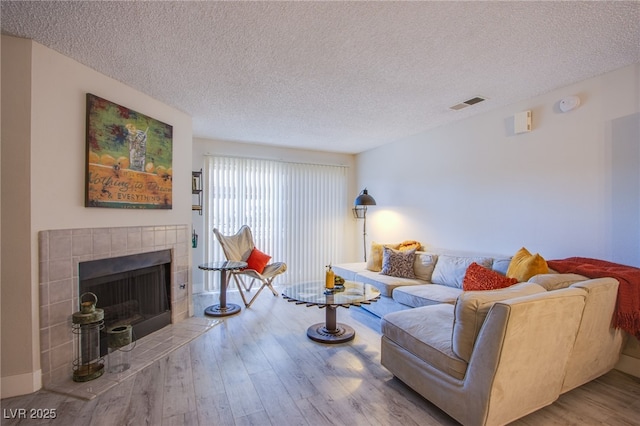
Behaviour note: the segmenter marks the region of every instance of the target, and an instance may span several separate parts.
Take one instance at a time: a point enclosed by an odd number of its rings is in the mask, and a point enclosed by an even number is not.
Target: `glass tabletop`
[[[348,281],[345,282],[343,288],[337,287],[332,291],[328,291],[325,287],[325,281],[319,282],[300,283],[285,287],[282,293],[283,297],[299,303],[305,303],[309,305],[325,306],[330,305],[357,305],[377,300],[380,296],[380,291],[370,284]]]

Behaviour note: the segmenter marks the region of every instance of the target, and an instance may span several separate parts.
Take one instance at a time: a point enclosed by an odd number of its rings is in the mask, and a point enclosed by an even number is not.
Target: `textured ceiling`
[[[193,116],[194,137],[257,143],[340,152],[357,153],[456,120],[528,98],[640,61],[640,2],[628,2],[450,2],[137,2],[86,2],[2,1],[0,19],[3,33],[34,40]],[[478,95],[489,100],[460,111],[450,111],[448,107]]]

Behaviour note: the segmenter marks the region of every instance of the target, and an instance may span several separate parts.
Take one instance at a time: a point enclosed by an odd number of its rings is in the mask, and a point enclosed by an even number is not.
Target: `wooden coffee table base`
[[[332,306],[326,306],[326,314],[325,323],[318,323],[311,326],[307,329],[307,336],[312,340],[323,343],[343,343],[354,339],[355,335],[355,330],[351,327],[345,324],[336,322],[336,312],[337,308]]]
[[[335,330],[328,330],[323,322],[310,326],[307,330],[307,336],[313,340],[322,343],[343,343],[354,339],[355,335],[354,329],[347,325],[340,323],[338,323]]]
[[[325,322],[312,325],[307,329],[307,337],[315,342],[334,344],[348,342],[355,338],[355,329],[343,323],[336,323],[337,308],[348,308],[352,306],[360,307],[362,305],[377,301],[380,297],[380,291],[369,284],[347,281],[339,288],[327,289],[324,281],[297,283],[286,287],[282,295],[289,302],[293,302],[297,305],[316,306],[321,309],[325,309]]]

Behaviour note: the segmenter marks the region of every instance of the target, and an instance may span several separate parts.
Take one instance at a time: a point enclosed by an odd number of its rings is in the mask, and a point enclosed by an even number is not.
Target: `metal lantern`
[[[75,347],[74,351],[73,372],[73,380],[77,382],[83,382],[95,379],[101,376],[104,372],[104,361],[100,354],[100,332],[104,327],[104,310],[96,308],[97,301],[97,297],[94,293],[88,292],[80,295],[80,311],[72,314],[72,331],[75,336],[74,341]]]

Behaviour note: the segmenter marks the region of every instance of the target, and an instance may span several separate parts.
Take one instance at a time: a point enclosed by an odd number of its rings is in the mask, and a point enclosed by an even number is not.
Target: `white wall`
[[[1,253],[3,266],[1,270],[2,288],[1,330],[2,396],[29,392],[38,387],[40,383],[39,370],[36,370],[37,355],[35,346],[38,338],[34,336],[37,317],[37,305],[33,303],[32,296],[35,291],[31,283],[32,278],[30,252],[30,208],[29,195],[30,177],[29,170],[31,89],[30,85],[31,45],[29,41],[2,36],[2,107],[3,111],[1,131],[2,137],[2,188],[0,192],[2,200],[2,236]],[[15,347],[12,339],[18,335],[19,346]]]
[[[349,166],[349,187],[347,192],[350,198],[347,202],[350,207],[358,193],[355,184],[355,156],[346,154],[272,147],[266,145],[241,143],[226,141],[195,138],[193,143],[192,160],[193,170],[199,170],[204,167],[204,159],[206,155],[220,155],[267,159],[294,162],[334,165]],[[198,248],[192,251],[193,262],[192,269],[194,292],[201,290],[204,282],[204,272],[196,267],[205,261],[204,238],[215,238],[211,230],[204,230],[204,217],[193,211],[192,216],[192,224],[199,236]],[[352,253],[356,242],[350,233],[345,238],[345,249],[347,253]],[[345,215],[351,215],[351,211],[346,211]],[[355,219],[351,223],[355,227]]]
[[[34,390],[38,387],[39,364],[38,259],[38,232],[44,230],[101,227],[190,224],[190,180],[192,137],[191,117],[37,43],[2,35],[2,50],[3,88],[17,86],[20,90],[3,91],[2,108],[5,112],[19,107],[22,114],[12,119],[5,114],[2,118],[2,152],[16,152],[11,158],[3,154],[2,207],[3,232],[2,307],[2,397]],[[88,92],[145,114],[173,126],[173,208],[169,210],[133,210],[84,207],[86,96]],[[18,256],[31,268],[27,272],[19,263],[7,262],[7,254]],[[9,223],[15,219],[24,222],[24,227]],[[7,179],[7,171],[14,173]],[[7,285],[17,290],[9,291]]]
[[[183,224],[190,221],[190,205],[192,126],[189,116],[146,95],[34,42],[32,85],[33,100],[32,119],[31,166],[33,177],[31,195],[32,208],[35,212],[32,221],[34,229],[62,229],[98,226],[121,226]],[[86,93],[91,93],[144,114],[173,126],[173,208],[169,210],[84,208],[85,157],[86,153]]]
[[[577,256],[593,257],[640,266],[640,153],[638,137],[640,126],[640,63],[537,97],[423,133],[358,155],[357,165],[359,186],[367,186],[379,205],[370,210],[368,232],[371,241],[390,242],[413,239],[438,247],[511,254],[523,245],[549,259]],[[533,114],[533,130],[529,133],[514,135],[512,120],[513,114],[530,109]],[[579,95],[583,104],[577,109],[564,114],[558,110],[557,102],[567,95]]]

